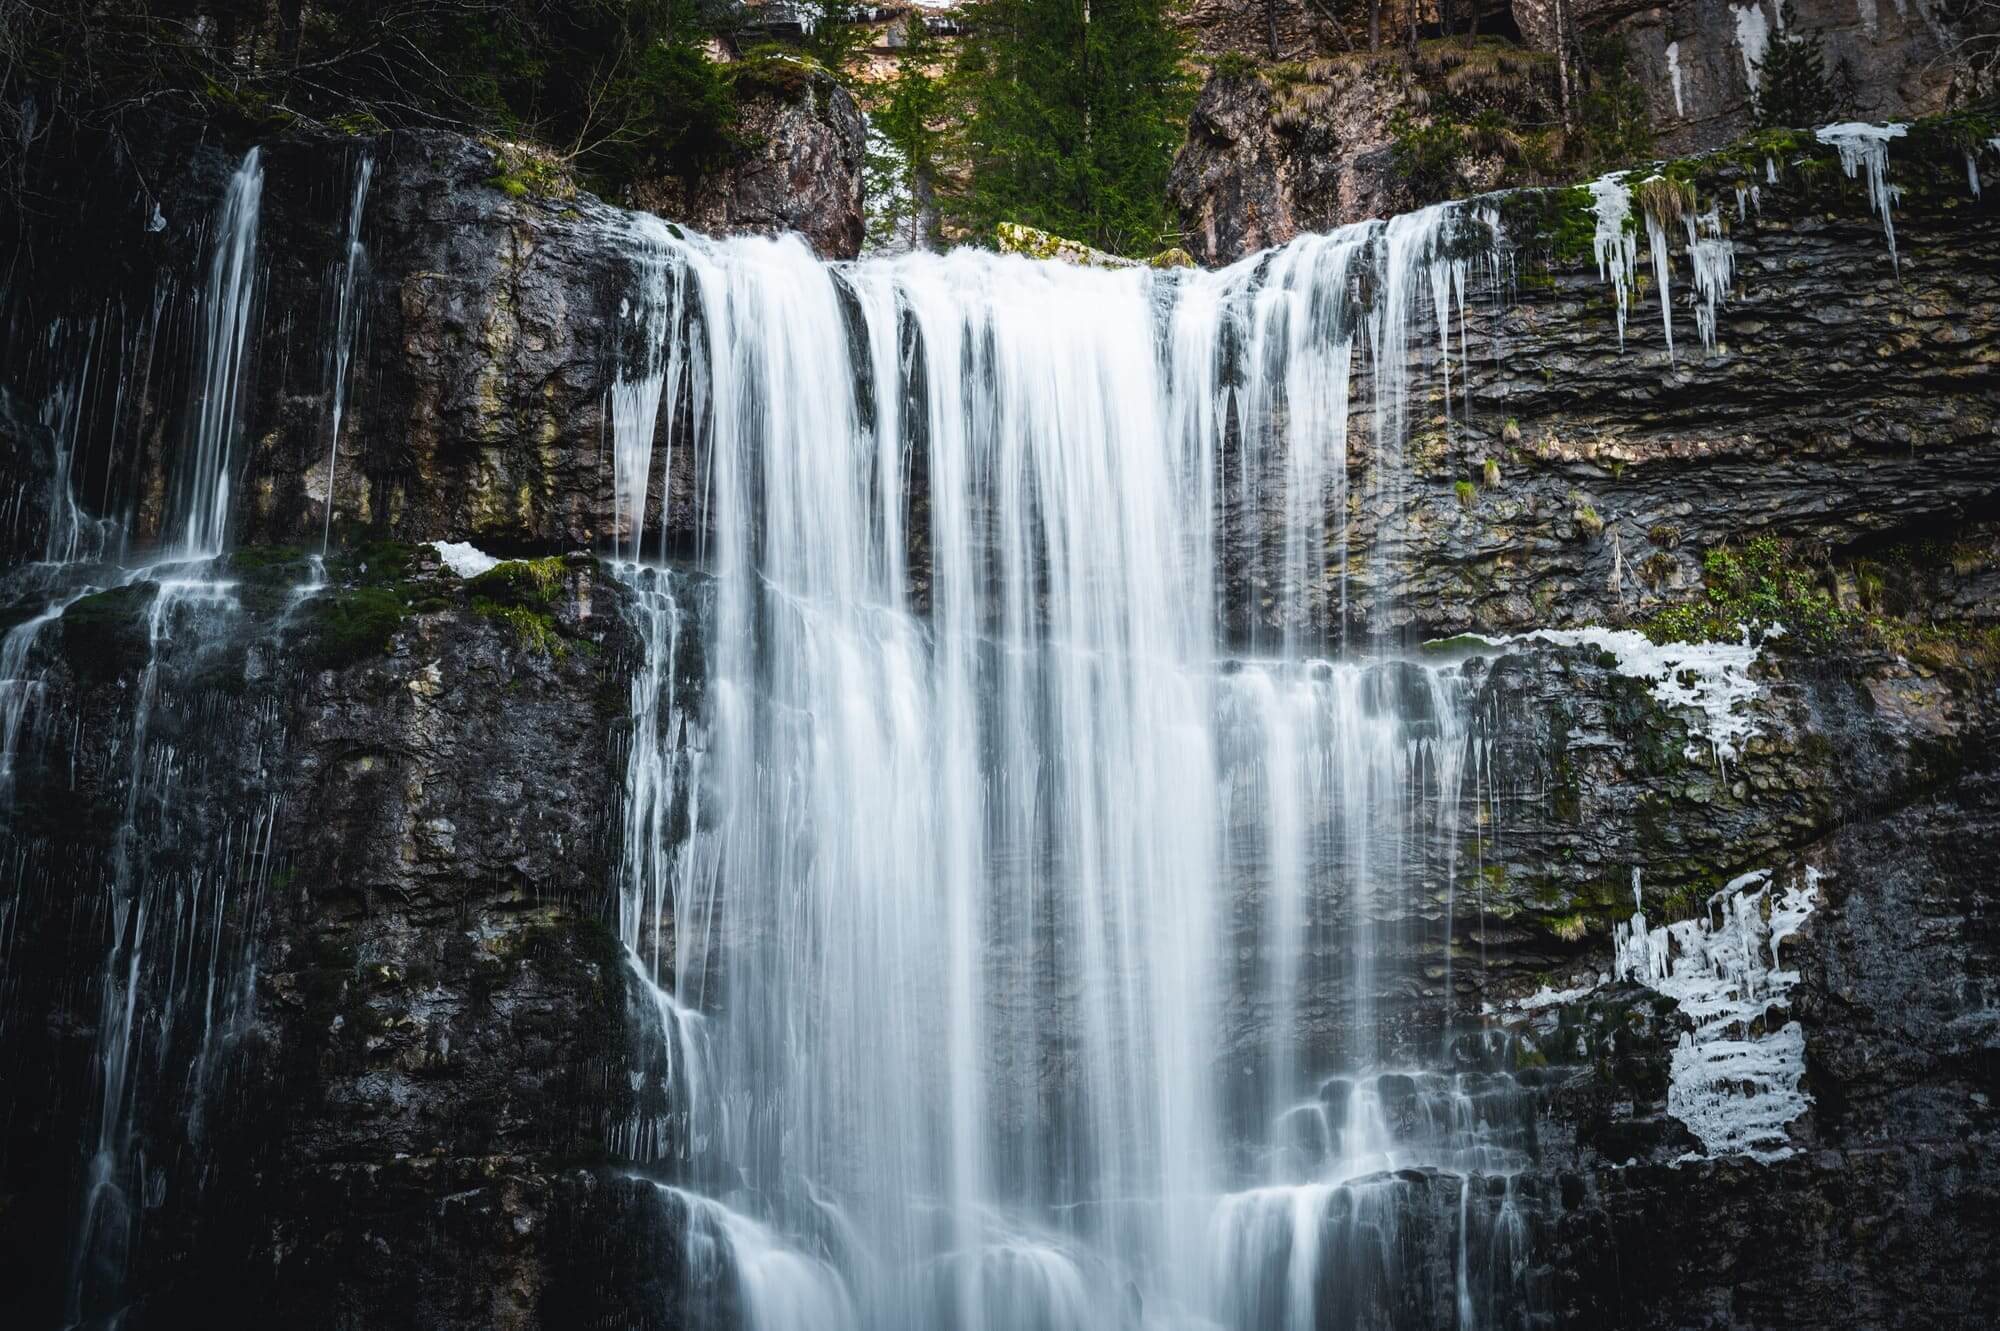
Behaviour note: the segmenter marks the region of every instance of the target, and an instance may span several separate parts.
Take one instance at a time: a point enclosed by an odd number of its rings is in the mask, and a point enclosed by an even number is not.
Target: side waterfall
[[[1348,511],[1398,486],[1412,417],[1449,407],[1468,291],[1498,267],[1490,219],[1445,207],[1310,238],[1216,274],[1089,270],[969,252],[825,266],[794,240],[707,242],[634,218],[633,349],[611,399],[623,555],[642,557],[648,483],[694,449],[706,543],[699,575],[626,563],[648,657],[633,686],[620,932],[656,1002],[654,1034],[675,1102],[631,1122],[616,1145],[677,1181],[661,1197],[683,1220],[694,1324],[768,1328],[1284,1328],[1514,1324],[1538,1303],[1511,1178],[1533,1147],[1528,1100],[1507,1077],[1380,1022],[1373,957],[1411,945],[1408,903],[1452,891],[1462,779],[1477,743],[1457,668],[1343,656]],[[1280,600],[1246,641],[1223,632],[1236,596]],[[1365,557],[1395,558],[1393,532]]]

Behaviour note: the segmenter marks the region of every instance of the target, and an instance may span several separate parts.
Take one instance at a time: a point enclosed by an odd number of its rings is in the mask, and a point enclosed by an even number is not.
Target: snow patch
[[[1804,1072],[1804,1035],[1796,1020],[1772,1028],[1774,1017],[1785,1013],[1799,973],[1783,967],[1782,943],[1798,932],[1817,904],[1820,872],[1808,866],[1801,882],[1774,896],[1770,870],[1757,870],[1734,879],[1712,897],[1701,918],[1649,929],[1640,900],[1638,870],[1634,871],[1635,912],[1630,923],[1614,926],[1614,976],[1639,982],[1674,999],[1695,1025],[1673,1053],[1667,1108],[1701,1139],[1707,1156],[1744,1155],[1762,1161],[1780,1160],[1794,1152],[1785,1130],[1811,1103],[1801,1084]]]
[[[1670,42],[1665,49],[1667,67],[1673,93],[1677,118],[1686,118],[1686,113],[1684,107],[1682,73],[1679,61],[1678,42]]]
[[[479,576],[497,566],[500,561],[484,553],[470,543],[435,541],[431,543],[447,566],[463,580]]]

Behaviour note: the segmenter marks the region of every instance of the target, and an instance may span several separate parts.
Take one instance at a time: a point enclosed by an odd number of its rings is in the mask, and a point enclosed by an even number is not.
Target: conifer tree
[[[1194,86],[1181,66],[1183,46],[1161,0],[977,0],[963,12],[967,29],[956,79],[969,112],[965,144],[971,175],[959,209],[977,234],[988,234],[998,221],[1020,221],[1120,254],[1150,253],[1171,242],[1171,218],[1165,188],[1174,153],[1183,138]]]
[[[1771,35],[1758,66],[1758,84],[1752,96],[1759,126],[1797,128],[1819,125],[1839,118],[1853,98],[1853,78],[1844,61],[1830,72],[1826,69],[1820,34],[1807,35],[1799,26],[1795,8],[1786,0],[1783,29]]]

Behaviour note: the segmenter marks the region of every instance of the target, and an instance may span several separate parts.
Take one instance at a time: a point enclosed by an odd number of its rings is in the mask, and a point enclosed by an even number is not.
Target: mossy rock
[[[150,613],[160,588],[156,582],[144,581],[84,597],[69,606],[62,617],[63,649],[73,671],[83,680],[106,681],[145,669],[151,653]]]
[[[502,561],[487,571],[467,580],[467,586],[476,597],[500,606],[543,608],[553,605],[563,588],[566,572],[566,561],[560,556],[549,556],[544,558]]]
[[[400,591],[392,586],[363,586],[329,591],[308,601],[300,611],[298,647],[304,663],[315,669],[339,669],[385,653],[408,611]]]

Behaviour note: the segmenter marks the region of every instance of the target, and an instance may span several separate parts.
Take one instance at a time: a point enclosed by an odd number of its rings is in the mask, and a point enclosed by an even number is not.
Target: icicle
[[[1758,90],[1763,63],[1770,34],[1770,27],[1757,0],[1752,0],[1749,4],[1741,6],[1730,5],[1750,92],[1754,93]]]
[[[1888,141],[1907,135],[1907,126],[1900,123],[1873,125],[1862,122],[1851,122],[1819,128],[1816,136],[1819,142],[1836,147],[1844,170],[1849,178],[1855,178],[1865,168],[1867,186],[1872,210],[1881,218],[1893,266],[1899,271],[1892,213],[1895,192],[1886,179]]]
[[[1665,231],[1660,219],[1649,208],[1644,210],[1649,247],[1662,314],[1663,327],[1670,363],[1674,360],[1674,345],[1672,319],[1671,282],[1671,259]]]
[[[1670,42],[1665,49],[1667,67],[1672,90],[1677,118],[1685,119],[1686,115],[1683,98],[1682,73],[1679,60],[1678,42]]]
[[[1595,202],[1596,225],[1593,245],[1601,279],[1608,279],[1614,286],[1619,343],[1622,351],[1630,290],[1635,283],[1637,250],[1636,237],[1630,226],[1631,193],[1619,173],[1612,173],[1593,181],[1589,187]]]
[[[1713,208],[1709,213],[1688,219],[1689,254],[1696,297],[1697,326],[1705,352],[1712,356],[1716,350],[1716,312],[1718,304],[1728,291],[1733,280],[1734,242],[1723,232],[1720,218]],[[1739,211],[1742,196],[1739,190]]]

